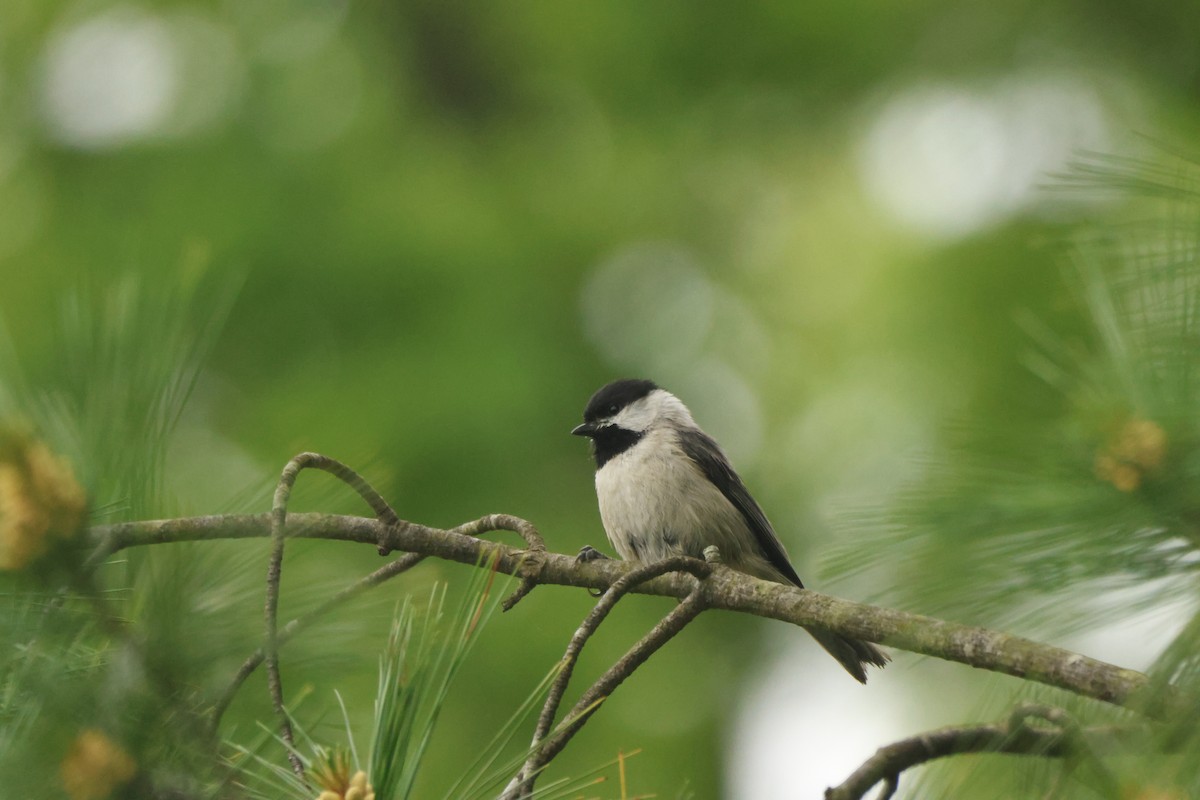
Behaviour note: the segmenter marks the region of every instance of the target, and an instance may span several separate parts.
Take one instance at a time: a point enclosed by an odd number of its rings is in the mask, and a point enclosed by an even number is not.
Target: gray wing
[[[697,465],[708,479],[741,514],[754,536],[763,555],[773,567],[799,587],[803,588],[803,584],[790,563],[783,546],[763,512],[732,467],[717,443],[710,436],[697,429],[679,431],[679,440],[684,453]]]

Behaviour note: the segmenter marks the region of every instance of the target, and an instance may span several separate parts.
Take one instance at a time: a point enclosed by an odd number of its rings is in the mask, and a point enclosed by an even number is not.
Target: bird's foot
[[[581,564],[599,560],[612,560],[608,556],[589,545],[585,545],[578,553],[575,559],[577,563]],[[597,598],[603,595],[604,590],[592,588],[587,591],[592,597]]]
[[[577,563],[585,563],[597,560],[611,560],[608,556],[589,545],[585,545],[578,553],[575,559]]]

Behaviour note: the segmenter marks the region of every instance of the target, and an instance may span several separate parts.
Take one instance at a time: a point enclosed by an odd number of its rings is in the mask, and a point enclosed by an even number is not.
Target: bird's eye
[[[609,415],[613,415],[617,414],[619,410],[619,406],[616,404],[612,404],[608,409]]]

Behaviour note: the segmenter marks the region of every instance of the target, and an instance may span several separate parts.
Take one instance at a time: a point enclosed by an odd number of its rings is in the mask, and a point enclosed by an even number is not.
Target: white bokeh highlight
[[[232,28],[197,11],[178,11],[156,15],[130,8],[118,8],[63,25],[51,35],[42,54],[37,90],[42,121],[52,139],[63,145],[84,150],[109,150],[149,140],[191,138],[223,128],[240,105],[247,69]]]
[[[665,240],[632,243],[598,262],[582,289],[581,306],[585,335],[604,358],[624,376],[648,377],[674,393],[688,405],[699,424],[718,440],[739,469],[751,468],[762,452],[767,423],[753,378],[770,373],[771,337],[751,306],[707,274],[696,257],[683,245]]]
[[[599,263],[584,286],[582,300],[583,329],[589,340],[606,359],[625,369],[643,369],[648,377],[678,370],[680,364],[696,358],[702,351],[713,322],[716,290],[691,254],[680,246],[667,242],[643,242],[629,245]]]
[[[1082,80],[1071,76],[1019,75],[985,88],[922,83],[897,92],[869,122],[859,147],[858,164],[862,182],[870,197],[900,224],[920,234],[937,238],[951,238],[970,234],[1030,207],[1049,175],[1066,168],[1072,155],[1082,150],[1104,150],[1108,141],[1106,115],[1100,95]]]
[[[662,379],[671,381],[667,388],[678,395],[688,406],[698,424],[717,440],[739,472],[754,468],[762,452],[766,431],[766,421],[756,389],[729,362],[709,356],[700,359],[683,370]]]
[[[180,89],[175,96],[170,115],[159,131],[167,136],[177,138],[191,137],[220,130],[228,124],[241,103],[246,81],[246,65],[233,30],[226,25],[195,12],[180,12],[167,19],[176,59],[180,68]]]
[[[179,87],[178,66],[167,25],[157,17],[129,9],[116,9],[77,23],[52,36],[43,56],[40,97],[43,118],[51,136],[63,144],[86,149],[108,148],[147,136],[159,128],[168,117]]]
[[[897,686],[874,670],[868,686],[859,685],[809,637],[798,629],[780,625],[779,636],[787,639],[786,645],[768,659],[746,683],[747,694],[740,700],[728,743],[727,797],[760,800],[788,800],[823,797],[825,789],[841,781],[872,755],[877,747],[905,736],[906,732],[893,696]]]

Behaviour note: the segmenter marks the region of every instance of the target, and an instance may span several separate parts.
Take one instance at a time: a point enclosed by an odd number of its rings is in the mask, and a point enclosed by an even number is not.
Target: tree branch
[[[900,774],[906,770],[933,760],[955,755],[991,753],[1061,758],[1090,754],[1094,744],[1136,734],[1136,729],[1113,727],[1079,728],[1062,709],[1042,706],[1021,705],[1017,707],[1006,722],[971,726],[952,726],[925,733],[882,747],[841,784],[826,790],[824,800],[860,800],[877,784],[883,784],[877,800],[889,800],[897,789]],[[1115,779],[1105,770],[1100,759],[1092,759],[1094,766],[1101,770],[1106,783],[1116,786]],[[1035,718],[1050,723],[1053,727],[1039,726],[1031,723]]]
[[[265,641],[262,649],[271,701],[280,722],[281,736],[287,747],[287,756],[297,777],[304,781],[304,766],[296,751],[291,721],[285,706],[278,657],[279,638],[277,618],[283,551],[286,534],[287,506],[291,492],[299,473],[305,469],[316,469],[327,472],[350,486],[371,507],[380,522],[389,527],[399,523],[399,517],[378,491],[353,469],[335,459],[314,452],[303,452],[291,459],[284,467],[273,498],[270,529],[271,549],[268,567],[265,606]],[[245,663],[233,680],[235,689],[253,669],[250,659]],[[380,556],[389,553],[382,540],[377,545]],[[380,580],[391,575],[386,573]]]
[[[704,583],[700,581],[693,590],[669,613],[634,645],[615,663],[582,694],[555,733],[542,744],[538,754],[538,761],[547,763],[556,756],[608,696],[655,652],[680,631],[706,608]]]
[[[304,780],[304,766],[295,750],[295,741],[290,719],[284,704],[282,684],[278,658],[277,613],[284,543],[286,535],[286,505],[293,485],[300,470],[305,466],[304,459],[309,454],[301,454],[287,463],[274,494],[270,529],[271,549],[268,564],[266,596],[264,609],[265,627],[265,639],[263,647],[269,695],[279,721],[281,738],[286,746],[288,760],[297,776]]]
[[[748,613],[800,625],[830,629],[846,636],[1035,681],[1119,706],[1133,706],[1136,694],[1149,686],[1147,676],[1039,642],[999,632],[891,609],[881,608],[765,581],[717,565],[706,583],[707,607]],[[294,514],[287,517],[285,537],[359,542],[473,565],[488,561],[483,557],[497,554],[499,571],[520,574],[539,583],[605,589],[638,565],[612,559],[578,563],[573,556],[540,551],[528,544],[524,550],[486,541],[459,531],[482,532],[497,520],[514,523],[517,519],[500,515],[480,519],[454,530],[442,530],[401,520],[391,527],[375,519],[323,514]],[[264,514],[212,516],[115,524],[91,528],[90,536],[108,554],[128,547],[183,541],[268,537],[271,517]],[[640,584],[633,593],[686,598],[695,584],[691,576],[667,575]]]
[[[504,799],[530,796],[537,775],[561,750],[614,689],[704,609],[699,582],[687,598],[585,692],[557,731],[550,738],[551,728],[582,649],[620,599],[639,584],[669,572],[688,572],[700,581],[711,575],[711,567],[703,561],[681,556],[644,564],[626,573],[609,588],[581,624],[569,642],[537,723],[529,757],[502,795]]]
[[[317,619],[366,590],[405,572],[426,557],[418,553],[406,553],[341,590],[316,608],[304,615],[293,619],[278,630],[277,645],[281,646]],[[537,531],[526,521],[504,515],[490,515],[453,530],[457,532],[475,531],[479,534],[501,530],[519,532],[529,545],[545,548]],[[265,650],[261,646],[245,660],[213,708],[210,726],[215,733],[225,712],[243,683],[265,661]],[[514,593],[502,603],[504,610],[508,610],[535,585],[534,581],[525,578]],[[381,554],[386,555],[391,551],[380,547]]]

